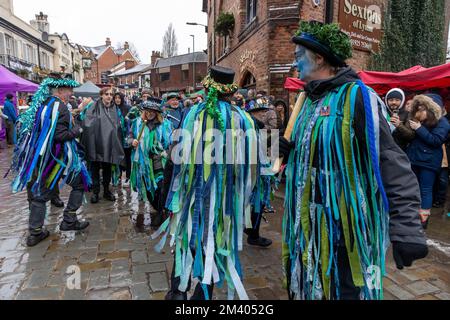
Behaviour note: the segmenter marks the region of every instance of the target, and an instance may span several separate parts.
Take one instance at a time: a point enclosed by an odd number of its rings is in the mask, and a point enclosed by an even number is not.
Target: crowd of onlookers
[[[438,93],[430,93],[407,97],[402,90],[397,88],[389,91],[385,98],[387,109],[385,115],[389,123],[395,141],[407,155],[411,163],[412,168],[418,179],[421,195],[421,206],[420,215],[422,224],[426,229],[432,206],[438,208],[445,204],[449,179],[448,160],[450,142],[449,138],[450,126],[450,117],[445,107],[443,99]]]
[[[449,122],[450,116],[447,112],[442,97],[436,93],[430,93],[407,97],[401,89],[396,88],[389,91],[385,97],[386,108],[384,114],[388,122],[395,141],[407,155],[420,185],[422,202],[420,215],[425,228],[431,211],[431,207],[442,207],[445,203],[449,178],[448,159],[450,144],[449,136],[450,126]],[[268,130],[279,130],[283,134],[289,120],[290,110],[286,103],[282,100],[277,100],[263,91],[239,89],[231,99],[230,103],[251,114],[261,128]],[[188,96],[181,93],[169,93],[162,96],[164,113],[177,129],[184,115],[189,108],[205,101],[205,96],[200,93]],[[153,92],[149,90],[143,90],[140,94],[126,95],[109,88],[101,91],[99,101],[116,106],[120,110],[123,117],[127,116],[133,106],[137,106],[142,102],[153,96]],[[9,145],[14,145],[14,124],[17,120],[18,113],[13,101],[13,97],[10,93],[6,98],[2,114],[3,124],[0,128],[0,141],[6,140]],[[91,98],[79,98],[72,96],[67,103],[69,109],[76,115],[78,109],[94,102]],[[125,153],[126,163],[122,168],[126,173],[125,185],[129,183],[131,171],[131,147],[125,144],[123,148]],[[105,181],[111,180],[110,167],[101,165],[98,169],[102,168],[107,174]],[[115,199],[108,190],[105,195],[107,199]]]

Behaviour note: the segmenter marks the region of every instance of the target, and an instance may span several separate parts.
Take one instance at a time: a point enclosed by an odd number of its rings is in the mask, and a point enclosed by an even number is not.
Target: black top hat
[[[161,104],[162,102],[161,100],[156,98],[151,97],[144,101],[142,102],[140,106],[140,109],[146,111],[144,110],[151,111],[149,110],[155,111],[161,113],[163,112],[161,108]]]
[[[228,85],[228,84],[232,84],[234,83],[235,73],[232,69],[218,66],[212,66],[210,70],[210,75],[213,80],[218,83]]]

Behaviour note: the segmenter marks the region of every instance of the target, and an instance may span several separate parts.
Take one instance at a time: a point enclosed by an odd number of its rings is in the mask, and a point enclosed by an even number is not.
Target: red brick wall
[[[124,61],[128,59],[134,59],[131,53],[127,51],[121,56],[117,55],[112,49],[113,48],[108,48],[99,58],[99,60],[93,60],[91,70],[85,70],[85,81],[91,81],[97,84],[101,83],[101,76],[102,72],[107,72],[112,68],[119,63]],[[135,61],[133,65],[137,65],[137,61]]]
[[[287,65],[293,62],[295,46],[291,43],[291,39],[298,27],[299,19],[325,21],[326,7],[326,0],[321,1],[319,7],[314,7],[313,2],[309,0],[274,0],[258,1],[258,9],[257,13],[259,26],[251,33],[245,32],[246,27],[246,0],[209,0],[208,5],[208,22],[209,26],[208,43],[212,42],[214,35],[214,23],[221,11],[232,12],[236,20],[235,30],[231,36],[228,54],[222,55],[223,49],[220,44],[222,38],[215,36],[216,43],[214,52],[209,52],[211,62],[214,53],[218,65],[233,68],[236,72],[236,81],[240,86],[247,71],[251,72],[255,77],[258,90],[268,91],[277,98],[288,99],[288,94],[284,89],[284,82],[287,76],[294,76],[293,72],[276,73],[270,72],[270,68],[279,65]],[[357,71],[367,68],[371,54],[363,51],[354,50],[353,57],[347,62]],[[339,1],[334,1],[333,16],[333,21],[338,23],[339,7]],[[289,6],[294,6],[298,3],[298,9],[285,9]],[[240,59],[251,56],[254,52],[254,59]],[[284,8],[281,10],[270,10],[270,8]],[[215,11],[211,10],[216,3]]]
[[[185,79],[183,76],[182,65],[172,66],[170,69],[170,79],[166,81],[160,82],[160,75],[157,69],[152,70],[151,77],[151,86],[154,90],[156,95],[161,95],[164,93],[171,91],[186,91],[188,87],[192,87],[193,83],[193,75],[192,64],[191,64],[188,71],[188,75]],[[196,63],[195,65],[196,83],[200,83],[207,74],[207,62],[203,63]],[[197,88],[198,90],[202,88]]]

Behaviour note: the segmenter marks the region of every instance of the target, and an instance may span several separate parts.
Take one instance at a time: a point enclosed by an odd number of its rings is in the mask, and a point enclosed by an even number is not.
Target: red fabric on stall
[[[285,82],[285,89],[291,91],[298,91],[303,89],[305,84],[305,83],[300,80],[296,78],[287,78]]]
[[[416,66],[398,73],[381,72],[363,71],[358,73],[363,82],[374,89],[379,94],[383,95],[393,88],[400,88],[406,91],[421,91],[433,88],[443,88],[450,87],[450,63],[430,68],[425,68],[420,66]]]
[[[422,91],[434,88],[446,88],[450,87],[450,63],[430,68],[425,68],[421,66],[415,66],[399,73],[364,71],[359,72],[358,74],[364,83],[374,89],[379,95],[385,95],[391,88],[400,88],[406,91]],[[291,91],[297,91],[304,88],[305,83],[296,78],[287,78],[285,84],[285,89]]]

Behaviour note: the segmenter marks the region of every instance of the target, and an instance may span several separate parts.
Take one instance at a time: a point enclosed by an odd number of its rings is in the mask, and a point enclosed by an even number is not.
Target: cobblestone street
[[[91,226],[82,234],[61,233],[57,230],[63,210],[48,206],[47,228],[52,233],[51,238],[31,249],[25,246],[27,231],[28,207],[25,193],[14,195],[10,193],[10,178],[0,180],[0,300],[9,299],[59,299],[70,300],[88,299],[95,300],[102,299],[133,300],[163,299],[168,289],[172,262],[171,250],[166,247],[163,254],[156,253],[153,248],[158,241],[150,241],[151,231],[145,226],[149,224],[149,207],[139,203],[136,196],[120,186],[114,190],[118,201],[113,203],[102,200],[97,205],[87,204],[80,210],[80,217],[91,222]],[[385,299],[450,300],[450,220],[442,209],[434,212],[428,233],[431,252],[427,259],[415,263],[412,269],[397,271],[390,257],[388,263],[388,275],[385,281]],[[263,222],[262,235],[275,241],[269,249],[256,249],[246,245],[242,254],[242,263],[244,267],[245,287],[251,299],[287,299],[286,291],[282,287],[281,246],[282,194],[280,190],[274,203],[277,213],[268,217],[268,223]],[[81,271],[81,290],[70,290],[67,286],[69,266],[78,266]],[[0,152],[0,172],[2,179],[9,166],[11,149]],[[215,298],[226,299],[226,290],[217,290]],[[69,187],[62,189],[62,200],[67,201]]]

